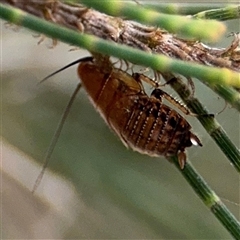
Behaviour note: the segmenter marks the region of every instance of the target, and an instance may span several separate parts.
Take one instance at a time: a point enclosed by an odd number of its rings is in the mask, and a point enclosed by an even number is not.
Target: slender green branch
[[[159,2],[152,3],[147,1],[144,2],[144,8],[145,6],[147,7],[155,10],[156,11],[169,14],[189,15],[193,15],[198,13],[201,12],[209,10],[222,8],[226,7],[226,4],[222,3],[218,3],[210,2],[204,4],[193,2],[182,3],[182,2],[175,3]]]
[[[238,221],[231,213],[226,207],[220,199],[215,193],[208,185],[201,176],[194,168],[191,164],[190,162],[187,162],[183,170],[180,169],[179,166],[177,157],[172,157],[171,159],[174,163],[175,165],[180,171],[184,177],[189,183],[198,195],[203,201],[204,203],[212,212],[225,227],[229,232],[235,239],[240,239],[240,224]]]
[[[194,15],[193,14],[193,18],[200,19],[213,19],[221,21],[225,21],[227,20],[240,18],[240,5],[236,6],[232,6],[218,9],[205,10],[207,11],[200,12]]]
[[[169,73],[164,75],[165,78],[168,82],[174,89],[192,112],[198,115],[198,119],[209,134],[214,140],[225,155],[238,172],[240,172],[240,153],[239,149],[235,146],[229,138],[226,133],[221,126],[217,121],[206,109],[199,101],[199,100],[192,96],[191,92],[187,85],[182,81],[180,77],[176,77],[172,74]]]
[[[104,12],[110,15],[115,16],[120,16],[127,17],[133,20],[143,23],[149,24],[153,26],[157,26],[166,29],[167,31],[180,34],[186,37],[192,37],[203,40],[211,41],[215,42],[224,34],[225,30],[225,26],[216,21],[209,21],[199,20],[195,22],[182,16],[164,14],[151,10],[149,10],[133,3],[122,1],[113,0],[109,1],[100,1],[78,0],[76,0],[71,2],[75,2],[82,3],[87,6],[94,8],[100,12]]]
[[[219,84],[226,85],[231,85],[236,87],[240,87],[239,73],[226,69],[215,68],[178,60],[162,55],[151,54],[126,46],[120,45],[92,36],[86,34],[82,34],[77,32],[40,19],[24,12],[18,9],[17,10],[7,5],[0,4],[0,17],[10,22],[17,24],[46,35],[52,38],[58,39],[66,43],[86,49],[90,51],[114,56],[115,57],[126,60],[135,64],[150,67],[155,70],[163,72],[176,72],[182,75],[195,77],[208,84],[209,85]]]
[[[238,91],[230,87],[225,86],[221,85],[216,85],[211,88],[228,103],[233,107],[239,111],[240,113],[240,95]]]

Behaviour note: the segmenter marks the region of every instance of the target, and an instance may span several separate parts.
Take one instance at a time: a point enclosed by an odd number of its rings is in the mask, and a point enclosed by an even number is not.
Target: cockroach
[[[162,156],[167,157],[177,155],[179,163],[181,169],[183,169],[186,162],[186,157],[185,148],[194,145],[202,146],[201,142],[197,136],[191,132],[191,127],[187,120],[176,111],[168,106],[162,103],[163,97],[186,114],[190,114],[190,111],[182,104],[159,88],[159,84],[145,75],[136,73],[130,74],[122,70],[115,67],[108,57],[102,56],[97,57],[88,57],[80,59],[58,70],[41,81],[43,81],[61,71],[75,64],[79,63],[78,68],[78,75],[93,105],[103,118],[107,124],[119,137],[125,146],[144,154],[157,157]],[[48,151],[44,167],[35,184],[34,191],[41,180],[45,168],[58,138],[67,114],[75,96],[82,84],[79,84],[72,97],[61,121],[57,131]],[[143,87],[142,80],[155,87],[150,96],[147,95]]]

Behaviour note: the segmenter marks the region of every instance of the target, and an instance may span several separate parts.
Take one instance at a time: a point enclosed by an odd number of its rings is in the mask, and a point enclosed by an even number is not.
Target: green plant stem
[[[214,117],[210,115],[210,114],[202,104],[195,98],[191,94],[191,92],[183,81],[179,78],[174,78],[174,80],[169,83],[179,95],[183,100],[191,111],[196,114],[198,119],[209,134],[214,140],[219,147],[223,152],[227,158],[235,168],[240,173],[240,153],[239,149],[235,146],[229,138],[224,130]],[[173,79],[172,74],[168,74],[165,78],[169,79]]]
[[[233,107],[239,111],[240,113],[240,95],[238,91],[233,88],[221,85],[216,85],[211,88],[228,103]]]
[[[184,177],[192,187],[194,190],[203,201],[204,203],[212,212],[225,227],[229,232],[235,239],[240,239],[240,224],[237,220],[226,207],[215,193],[208,185],[201,176],[193,167],[191,163],[187,162],[183,170],[180,169],[177,157],[170,157],[171,161],[173,161],[175,165],[180,171]]]
[[[66,43],[86,49],[92,52],[95,52],[113,56],[122,59],[124,59],[135,64],[150,67],[161,72],[175,72],[185,76],[190,76],[195,77],[210,85],[218,84],[229,85],[240,87],[239,73],[226,69],[215,68],[178,60],[167,57],[163,55],[150,54],[130,47],[116,44],[90,35],[78,33],[74,31],[57,25],[40,19],[24,12],[18,9],[17,10],[7,5],[0,4],[0,17],[15,24],[23,26],[37,32],[42,33],[52,38],[61,40]]]
[[[221,3],[217,3],[211,2],[203,4],[199,4],[194,2],[192,4],[191,2],[185,3],[169,3],[157,2],[153,3],[146,1],[145,1],[143,6],[146,7],[153,9],[156,11],[169,14],[189,15],[193,15],[198,13],[201,12],[213,9],[216,9],[223,8],[226,4]]]
[[[214,19],[220,21],[224,21],[232,19],[236,19],[240,17],[240,5],[236,6],[232,6],[218,9],[212,9],[200,12],[194,15],[193,14],[193,18],[200,19]]]
[[[77,2],[93,8],[101,12],[103,12],[113,16],[121,16],[126,17],[139,22],[163,28],[170,32],[176,33],[186,37],[191,37],[203,40],[211,41],[215,42],[224,34],[225,30],[225,26],[216,21],[212,20],[207,22],[203,20],[193,22],[183,16],[171,15],[161,13],[151,10],[144,8],[140,5],[140,6],[135,3],[120,1],[113,0],[109,1],[95,1],[83,0],[74,1],[72,2]]]

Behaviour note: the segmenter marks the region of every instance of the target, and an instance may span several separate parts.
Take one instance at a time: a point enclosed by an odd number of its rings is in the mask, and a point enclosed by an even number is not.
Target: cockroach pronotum
[[[179,108],[186,114],[190,114],[189,110],[168,94],[160,89],[157,82],[142,74],[134,73],[132,76],[125,71],[114,67],[109,57],[99,56],[97,57],[88,57],[80,59],[58,70],[41,81],[43,81],[61,71],[75,64],[79,63],[78,70],[78,74],[82,84],[86,90],[91,101],[107,124],[119,137],[125,146],[129,147],[139,152],[152,156],[170,156],[177,155],[179,163],[181,169],[183,169],[186,162],[186,157],[185,148],[194,145],[203,146],[197,136],[191,132],[191,125],[177,111],[162,103],[162,98],[164,98]],[[58,138],[73,99],[80,88],[81,84],[79,84],[67,107],[60,124],[48,151],[45,164],[34,186],[34,191],[38,185],[42,177],[45,168]],[[150,96],[147,95],[142,84],[142,80],[150,84],[155,87]]]

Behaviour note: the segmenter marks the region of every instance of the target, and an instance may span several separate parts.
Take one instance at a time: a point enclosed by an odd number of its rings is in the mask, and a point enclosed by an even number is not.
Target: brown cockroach
[[[88,57],[80,59],[58,70],[41,81],[43,81],[61,71],[75,64],[79,63],[78,70],[78,74],[82,84],[87,92],[92,103],[108,125],[119,137],[125,146],[129,147],[141,153],[156,157],[163,156],[167,157],[177,155],[179,163],[181,169],[183,169],[186,162],[186,157],[185,148],[194,145],[203,146],[196,135],[192,133],[190,124],[177,111],[162,103],[162,99],[164,98],[180,109],[186,114],[192,114],[187,108],[165,92],[159,88],[159,84],[155,81],[142,74],[135,73],[131,75],[124,71],[115,67],[108,57],[98,56],[96,57]],[[57,131],[48,151],[44,167],[35,184],[34,191],[38,185],[42,177],[43,173],[61,130],[74,97],[82,85],[79,84],[63,116]],[[155,88],[149,97],[143,88],[142,80],[150,84]]]
[[[81,81],[88,94],[91,101],[109,126],[121,139],[125,146],[129,147],[141,153],[147,154],[151,156],[169,156],[178,155],[180,167],[183,168],[186,161],[185,147],[189,147],[193,144],[203,146],[197,136],[192,133],[190,124],[179,114],[173,109],[161,102],[163,97],[187,113],[190,113],[185,107],[159,88],[154,89],[150,96],[147,95],[142,85],[142,81],[146,81],[156,88],[158,85],[155,81],[143,75],[137,73],[130,75],[120,69],[114,68],[108,59],[100,60],[85,61],[78,65],[78,74]]]

